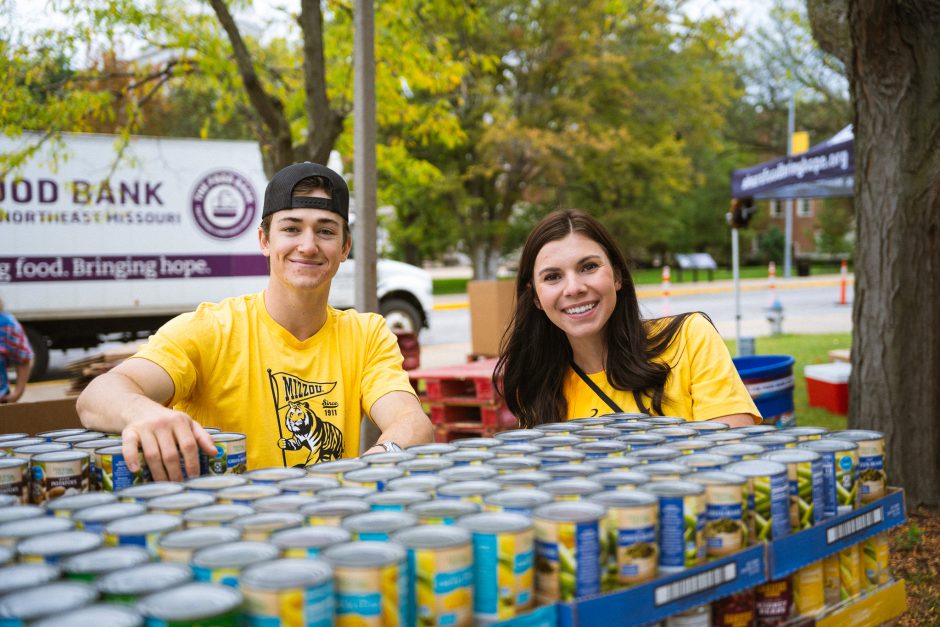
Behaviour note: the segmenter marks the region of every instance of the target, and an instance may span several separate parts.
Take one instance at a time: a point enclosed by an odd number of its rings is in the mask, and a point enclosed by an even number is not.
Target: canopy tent
[[[732,175],[732,198],[751,198],[755,200],[830,197],[849,197],[853,195],[854,153],[854,137],[851,124],[832,137],[799,155],[774,159],[758,165],[734,171]]]

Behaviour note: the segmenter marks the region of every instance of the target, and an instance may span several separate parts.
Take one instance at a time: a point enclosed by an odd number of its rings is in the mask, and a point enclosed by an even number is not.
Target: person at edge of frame
[[[402,356],[395,337],[379,314],[335,310],[327,304],[331,281],[352,247],[348,221],[349,190],[343,177],[323,165],[307,162],[290,165],[278,172],[267,185],[258,237],[270,274],[264,291],[200,305],[196,311],[180,315],[161,327],[135,356],[92,381],[78,399],[77,408],[84,427],[122,434],[124,452],[130,472],[139,470],[137,450],[141,450],[154,480],[182,479],[181,457],[188,477],[199,475],[198,448],[214,458],[217,449],[205,426],[246,434],[247,467],[299,466],[359,455],[361,414],[366,413],[383,433],[367,454],[433,441],[433,430],[402,367]]]
[[[761,416],[736,370],[727,348],[708,317],[699,312],[643,321],[626,258],[602,223],[580,210],[560,210],[547,215],[534,228],[523,247],[516,282],[516,304],[512,321],[505,335],[492,380],[522,427],[621,412],[635,412],[674,416],[693,421],[715,420],[733,427],[761,423]]]
[[[3,300],[0,298],[0,404],[17,403],[24,393],[29,379],[34,353],[25,332],[19,322],[13,315],[5,311]],[[13,364],[16,374],[16,383],[14,389],[10,389],[7,370],[9,363]]]

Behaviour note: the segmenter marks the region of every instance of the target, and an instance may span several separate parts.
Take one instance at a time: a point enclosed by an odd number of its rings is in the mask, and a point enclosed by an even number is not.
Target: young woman
[[[728,351],[708,317],[694,313],[653,320],[641,320],[635,289],[624,255],[604,227],[594,218],[580,211],[569,210],[550,213],[534,229],[523,247],[516,284],[516,304],[513,321],[504,339],[493,379],[523,427],[623,411],[676,416],[689,420],[717,420],[735,427],[760,422],[760,415],[736,371]]]

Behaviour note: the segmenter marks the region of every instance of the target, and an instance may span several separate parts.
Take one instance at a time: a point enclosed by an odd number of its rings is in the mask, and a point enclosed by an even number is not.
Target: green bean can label
[[[885,444],[884,439],[858,440],[859,476],[858,480],[861,504],[866,504],[884,497],[886,490],[886,483]]]
[[[789,494],[789,481],[787,472],[749,477],[745,485],[748,507],[748,531],[754,543],[779,539],[789,535],[790,527]]]
[[[655,503],[628,507],[609,506],[605,524],[605,533],[602,542],[602,552],[607,554],[606,565],[602,584],[605,591],[654,579],[657,573],[658,551],[656,540],[656,530],[659,506]]]
[[[409,605],[415,613],[411,624],[426,626],[440,626],[449,625],[469,627],[473,625],[473,574],[471,545],[447,548],[408,548],[407,552],[410,574],[413,578],[412,598]]]
[[[704,500],[701,494],[670,496],[661,495],[659,499],[659,517],[660,543],[659,566],[662,573],[675,573],[697,565],[703,562],[705,557],[704,526],[705,519]]]
[[[790,525],[792,533],[807,529],[823,520],[816,508],[821,508],[824,501],[823,461],[821,457],[809,462],[787,462],[790,499]]]
[[[522,531],[497,533],[473,532],[474,608],[476,616],[482,623],[510,619],[532,607],[534,599],[533,585],[534,538],[532,529]]]
[[[341,627],[347,626],[376,627],[402,627],[406,626],[407,592],[407,573],[404,565],[394,564],[382,567],[359,568],[334,565],[334,578],[336,590],[336,626]]]
[[[836,499],[837,515],[847,513],[857,508],[859,500],[858,487],[859,465],[859,457],[857,449],[846,451],[841,451],[834,453]]]
[[[705,514],[704,537],[706,553],[709,557],[720,557],[737,551],[748,545],[748,529],[745,519],[746,504],[745,493],[740,483],[731,483],[727,484],[705,484]]]
[[[140,469],[136,472],[132,472],[128,469],[124,454],[120,446],[96,450],[96,471],[100,488],[104,491],[116,492],[129,487],[149,482],[151,477],[142,453],[138,454]]]
[[[559,601],[572,601],[578,597],[600,593],[600,519],[583,522],[561,522],[534,518],[536,537],[536,594],[539,604],[547,604]]]

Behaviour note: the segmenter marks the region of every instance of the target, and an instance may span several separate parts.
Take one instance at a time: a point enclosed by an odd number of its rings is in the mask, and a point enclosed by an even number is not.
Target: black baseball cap
[[[339,214],[348,224],[349,192],[347,184],[343,177],[328,167],[310,162],[303,162],[290,165],[277,172],[267,185],[265,192],[262,219],[278,211],[296,208],[309,208],[324,209]],[[293,190],[300,181],[313,176],[319,176],[327,179],[331,186],[331,199],[293,195]]]

